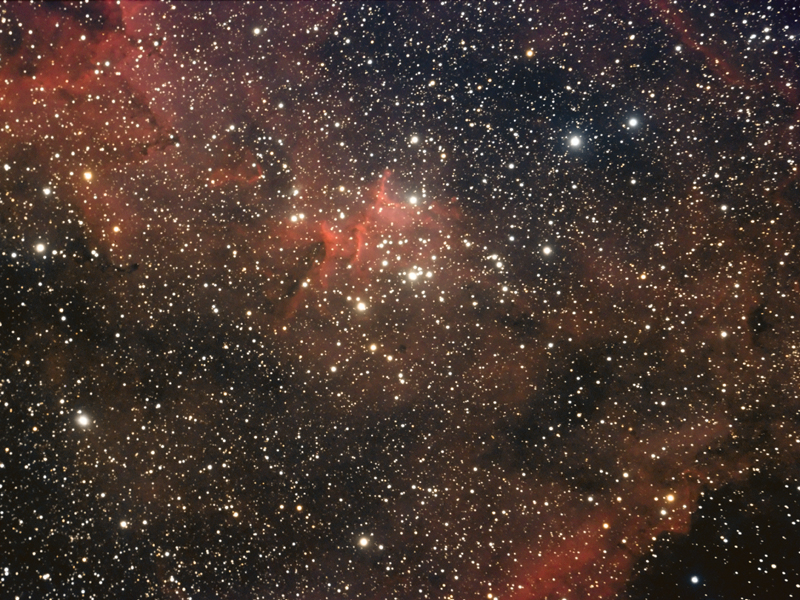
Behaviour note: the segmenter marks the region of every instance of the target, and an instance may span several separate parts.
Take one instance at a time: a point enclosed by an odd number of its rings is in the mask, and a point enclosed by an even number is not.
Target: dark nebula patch
[[[634,566],[633,577],[620,597],[628,599],[695,598],[718,598],[722,599],[774,597],[792,597],[796,594],[800,580],[794,568],[794,558],[798,553],[798,528],[800,524],[796,516],[800,507],[800,495],[797,488],[765,474],[757,474],[747,481],[727,485],[715,491],[703,491],[697,511],[693,513],[690,534],[662,534],[655,543],[651,551]]]

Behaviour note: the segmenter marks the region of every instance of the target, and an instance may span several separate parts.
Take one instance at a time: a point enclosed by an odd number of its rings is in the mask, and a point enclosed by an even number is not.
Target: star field
[[[800,494],[800,271],[798,267],[800,10],[788,1],[561,2],[315,3],[288,2],[14,3],[0,7],[0,411],[0,588],[8,598],[530,599],[799,598]]]

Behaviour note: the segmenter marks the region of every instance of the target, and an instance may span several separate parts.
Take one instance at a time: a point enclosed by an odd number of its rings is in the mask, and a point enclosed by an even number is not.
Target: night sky
[[[793,0],[556,0],[539,2],[343,3],[11,3],[0,9],[0,598],[253,599],[754,600],[800,598],[800,9]]]

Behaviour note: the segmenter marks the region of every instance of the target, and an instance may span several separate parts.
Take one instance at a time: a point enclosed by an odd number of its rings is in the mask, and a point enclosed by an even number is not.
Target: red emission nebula
[[[113,2],[6,4],[0,8],[0,405],[4,425],[0,463],[0,588],[16,598],[364,599],[540,600],[799,597],[800,333],[798,246],[798,48],[797,9],[768,3],[563,1],[542,3]]]

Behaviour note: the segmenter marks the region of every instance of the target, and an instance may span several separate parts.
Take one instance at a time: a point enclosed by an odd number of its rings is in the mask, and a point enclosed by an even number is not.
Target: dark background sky
[[[751,599],[800,597],[800,430],[800,271],[797,257],[800,26],[794,2],[586,2],[505,3],[16,3],[0,8],[0,436],[0,589],[6,598],[254,598]]]

